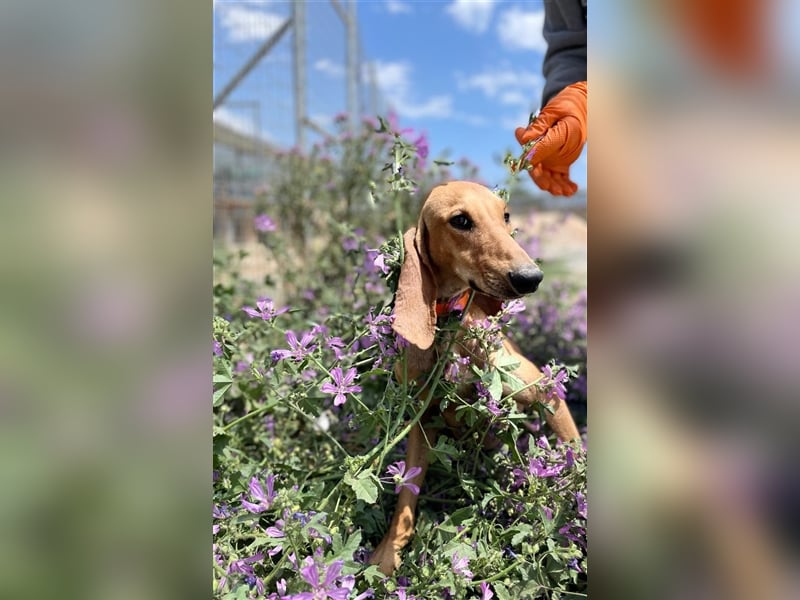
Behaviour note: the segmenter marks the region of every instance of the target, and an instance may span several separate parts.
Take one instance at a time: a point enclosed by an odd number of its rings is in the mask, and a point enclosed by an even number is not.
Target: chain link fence
[[[375,75],[360,50],[356,0],[275,2],[216,0],[214,4],[214,238],[226,245],[248,243],[256,239],[253,224],[255,196],[259,187],[267,181],[274,167],[272,157],[291,148],[305,149],[327,133],[337,114],[376,115],[386,108],[377,86]]]

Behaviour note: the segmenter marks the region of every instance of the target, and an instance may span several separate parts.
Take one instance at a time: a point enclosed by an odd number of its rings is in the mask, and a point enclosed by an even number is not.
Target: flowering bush
[[[279,268],[260,285],[238,277],[240,255],[220,252],[215,258],[216,280],[214,299],[213,587],[216,598],[324,599],[389,598],[542,598],[586,590],[586,460],[584,448],[558,443],[539,426],[540,414],[520,414],[511,398],[501,395],[511,364],[485,371],[461,357],[445,355],[435,369],[436,402],[454,403],[467,432],[451,438],[445,429],[431,452],[431,465],[421,491],[410,481],[416,473],[403,462],[406,435],[428,406],[417,387],[396,382],[391,371],[404,354],[391,329],[391,304],[402,255],[400,233],[415,221],[419,204],[432,182],[455,177],[448,165],[428,164],[425,138],[383,120],[364,124],[357,134],[344,130],[306,154],[291,152],[277,157],[276,175],[261,197],[256,226]],[[585,402],[585,292],[579,288],[545,286],[527,302],[509,302],[501,313],[468,333],[490,347],[510,331],[528,354],[545,367],[545,377],[536,385],[579,406]],[[396,495],[405,486],[420,495],[418,526],[396,575],[388,579],[368,563],[369,554],[385,533]],[[455,382],[474,381],[474,397],[460,397]]]

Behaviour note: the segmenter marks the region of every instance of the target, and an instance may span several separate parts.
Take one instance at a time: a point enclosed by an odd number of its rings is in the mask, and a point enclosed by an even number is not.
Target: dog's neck
[[[467,289],[452,296],[439,299],[436,302],[436,317],[447,316],[454,313],[463,313],[469,302],[471,294],[471,290]]]

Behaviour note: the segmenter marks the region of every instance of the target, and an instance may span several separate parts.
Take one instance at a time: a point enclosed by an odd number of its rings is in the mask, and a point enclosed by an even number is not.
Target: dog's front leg
[[[381,572],[388,576],[400,565],[400,552],[410,539],[414,531],[417,496],[407,487],[402,487],[398,497],[397,505],[387,533],[370,558],[370,564],[378,565]],[[427,470],[429,445],[435,444],[437,432],[434,428],[424,428],[418,423],[411,429],[407,442],[407,449],[405,461],[407,471],[414,467],[421,467],[421,472],[410,481],[421,488]]]
[[[544,399],[543,395],[533,383],[542,378],[543,374],[533,363],[520,353],[516,345],[505,339],[504,344],[505,351],[514,356],[519,362],[519,366],[511,373],[526,385],[526,389],[515,394],[514,399],[522,410],[538,401],[548,406],[550,410],[544,410],[545,421],[561,441],[567,442],[580,439],[580,435],[573,418],[566,403],[558,398]],[[504,390],[506,394],[512,390]]]

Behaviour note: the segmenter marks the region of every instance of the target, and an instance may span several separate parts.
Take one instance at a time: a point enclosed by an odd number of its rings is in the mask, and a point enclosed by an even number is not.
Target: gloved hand
[[[538,187],[555,195],[572,196],[577,190],[577,186],[569,177],[569,167],[580,155],[587,138],[587,81],[582,81],[568,86],[552,98],[527,128],[517,128],[515,132],[516,139],[522,146],[539,138],[527,156],[528,162],[532,167],[528,172]]]

